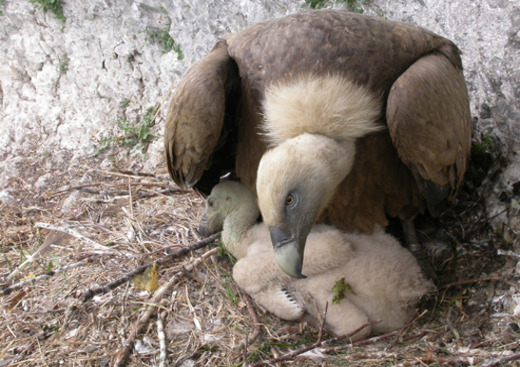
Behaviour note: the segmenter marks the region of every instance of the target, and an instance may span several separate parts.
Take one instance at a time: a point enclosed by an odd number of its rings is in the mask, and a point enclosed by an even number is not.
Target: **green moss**
[[[132,147],[139,146],[143,148],[146,146],[156,138],[152,133],[152,129],[155,124],[154,116],[157,109],[150,106],[146,111],[140,123],[131,122],[125,119],[119,119],[117,123],[125,135],[120,139],[120,145]]]
[[[363,13],[364,11],[360,4],[366,4],[365,0],[337,0],[338,3],[343,3],[347,5],[347,9],[354,12],[359,13]]]
[[[61,73],[59,74],[63,74],[67,72],[69,68],[69,58],[65,57],[67,58],[62,59],[58,58],[58,71]]]
[[[341,3],[346,4],[348,10],[353,11],[359,13],[363,13],[364,11],[361,7],[358,1],[359,0],[336,0],[335,3]],[[305,0],[306,5],[311,8],[316,9],[324,8],[325,7],[333,4],[333,2],[329,0]],[[360,0],[361,4],[365,4],[365,0]]]
[[[478,143],[473,143],[472,146],[472,154],[480,154],[488,152],[491,150],[491,147],[494,142],[493,137],[489,136],[486,136],[484,140],[482,142]]]
[[[42,9],[45,14],[47,11],[51,11],[57,19],[61,21],[62,23],[61,31],[63,32],[66,19],[63,12],[63,4],[64,4],[63,0],[29,0],[30,3],[34,5],[34,7],[38,9]]]
[[[161,6],[161,10],[166,17],[166,25],[161,29],[155,29],[150,27],[146,27],[143,31],[146,35],[144,40],[160,45],[162,48],[162,53],[165,54],[173,50],[177,53],[178,60],[182,60],[184,56],[180,48],[180,47],[170,35],[171,25],[172,24],[171,19],[168,15],[166,9]]]
[[[138,153],[144,159],[145,152],[148,146],[156,137],[152,132],[153,128],[155,125],[155,115],[158,109],[157,107],[149,107],[143,116],[139,121],[130,121],[125,118],[118,119],[117,124],[123,134],[115,137],[110,137],[104,138],[98,141],[98,145],[96,149],[96,155],[107,149],[113,147],[123,146],[132,148],[132,153]],[[124,110],[130,102],[130,101],[125,99],[119,104]]]
[[[344,297],[347,292],[350,293],[354,293],[351,286],[347,283],[345,282],[345,278],[341,278],[340,280],[336,281],[334,285],[331,290],[334,294],[332,301],[332,304],[339,304]]]
[[[305,0],[306,5],[309,7],[314,9],[318,9],[326,6],[329,2],[328,0]]]
[[[124,100],[120,102],[120,108],[124,110],[125,109],[127,108],[130,102],[130,100],[128,99],[124,99]]]

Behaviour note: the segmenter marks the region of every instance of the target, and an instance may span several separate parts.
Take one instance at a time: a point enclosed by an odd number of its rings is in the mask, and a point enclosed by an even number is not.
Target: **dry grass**
[[[5,288],[27,278],[75,264],[72,269],[36,280],[0,297],[0,366],[110,366],[152,301],[152,295],[129,282],[84,302],[79,298],[85,291],[119,278],[141,265],[151,262],[165,255],[167,251],[185,247],[200,240],[195,231],[202,211],[202,198],[190,191],[180,190],[172,185],[164,172],[156,176],[98,170],[92,167],[77,168],[77,172],[58,169],[43,190],[35,192],[34,185],[43,166],[41,160],[28,162],[33,173],[12,181],[18,205],[0,204],[1,225],[0,284]],[[342,346],[334,351],[315,350],[314,357],[295,357],[283,364],[333,366],[337,365],[366,366],[396,365],[409,366],[472,365],[493,362],[519,351],[517,320],[505,315],[509,310],[496,310],[495,298],[518,287],[514,272],[515,260],[496,256],[496,248],[511,249],[499,242],[493,242],[482,226],[469,236],[474,239],[485,236],[480,247],[461,240],[470,228],[459,223],[475,223],[475,217],[466,218],[459,216],[448,217],[442,224],[451,232],[450,248],[437,258],[436,267],[441,276],[439,295],[420,306],[429,311],[411,326],[394,336],[351,347],[346,341],[325,347]],[[230,275],[232,264],[225,256],[215,256],[200,260],[209,247],[162,265],[158,269],[160,285],[172,281],[172,286],[156,304],[150,320],[143,323],[127,365],[136,366],[159,366],[161,330],[163,328],[169,366],[227,366],[264,361],[310,345],[317,340],[318,331],[304,325],[283,322],[255,307],[261,325],[255,325],[246,296],[238,290]],[[60,232],[36,228],[37,221],[71,229],[112,251],[106,251],[93,247],[86,241]],[[21,263],[38,250],[35,260],[12,279],[7,278]],[[70,177],[82,177],[82,186],[70,187]],[[198,258],[201,264],[192,271],[182,270]],[[473,210],[463,210],[469,216],[479,215],[478,206],[473,204]],[[250,340],[257,327],[259,331],[258,339]]]

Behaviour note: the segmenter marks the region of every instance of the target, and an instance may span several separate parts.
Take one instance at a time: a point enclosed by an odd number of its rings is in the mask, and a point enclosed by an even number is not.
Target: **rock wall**
[[[166,105],[170,92],[190,66],[209,51],[217,39],[229,32],[235,32],[257,22],[307,9],[303,1],[276,0],[197,0],[153,1],[102,0],[66,1],[62,10],[66,20],[64,24],[49,11],[45,13],[26,0],[0,1],[0,121],[0,201],[17,203],[12,181],[36,162],[42,161],[38,180],[26,182],[38,189],[45,186],[56,167],[75,167],[94,155],[101,139],[117,134],[117,119],[122,115],[129,120],[139,119],[149,106]],[[362,6],[367,14],[403,21],[428,28],[456,42],[462,50],[466,77],[470,94],[475,139],[485,149],[495,148],[503,164],[486,178],[482,194],[486,197],[488,213],[496,227],[516,230],[520,191],[520,102],[520,5],[518,1],[498,0],[368,0]],[[150,146],[144,168],[153,172],[164,166],[161,138]],[[183,58],[175,51],[163,52],[163,45],[151,36],[153,31],[164,34],[165,30],[180,48]],[[155,133],[161,135],[165,108],[161,108]],[[344,4],[334,4],[340,9]]]

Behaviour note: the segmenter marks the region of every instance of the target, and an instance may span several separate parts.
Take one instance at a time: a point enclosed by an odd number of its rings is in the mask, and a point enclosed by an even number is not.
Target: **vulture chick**
[[[199,231],[207,236],[223,227],[222,240],[226,249],[238,259],[233,269],[233,278],[239,286],[268,311],[285,320],[305,320],[315,324],[322,316],[328,302],[325,328],[334,335],[344,335],[353,331],[368,321],[382,320],[352,337],[356,340],[375,334],[387,332],[401,328],[412,316],[415,306],[422,296],[432,291],[434,287],[422,274],[416,259],[391,236],[382,232],[369,235],[343,233],[331,226],[318,225],[308,234],[307,247],[304,259],[307,275],[307,279],[295,279],[283,273],[277,265],[267,228],[262,224],[255,224],[259,213],[254,194],[239,182],[227,181],[215,186],[207,200],[205,213]]]
[[[425,29],[348,12],[324,10],[301,13],[255,25],[239,33],[227,35],[201,60],[191,68],[180,83],[170,104],[165,129],[165,150],[169,172],[177,184],[191,187],[208,194],[223,175],[230,173],[258,195],[260,208],[264,221],[269,228],[278,259],[286,272],[294,276],[301,276],[303,255],[307,236],[315,222],[326,222],[341,230],[371,233],[376,226],[387,226],[387,217],[399,217],[403,221],[407,243],[418,243],[412,223],[414,216],[427,210],[434,216],[440,214],[444,205],[455,197],[462,182],[470,150],[471,128],[467,91],[463,76],[460,52],[452,42]]]

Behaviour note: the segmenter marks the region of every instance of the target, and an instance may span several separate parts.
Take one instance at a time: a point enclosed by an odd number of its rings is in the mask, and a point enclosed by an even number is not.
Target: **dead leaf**
[[[133,276],[134,283],[139,289],[148,291],[150,293],[154,291],[158,288],[158,281],[157,266],[155,262],[150,266],[140,275]]]

